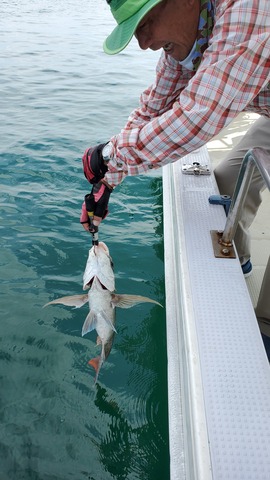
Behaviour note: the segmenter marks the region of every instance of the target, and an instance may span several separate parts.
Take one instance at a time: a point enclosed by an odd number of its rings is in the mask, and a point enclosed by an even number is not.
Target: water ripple
[[[87,480],[168,480],[169,474],[166,380],[166,355],[164,314],[158,307],[147,304],[116,312],[117,332],[112,351],[100,374],[99,382],[94,387],[94,372],[87,361],[98,352],[95,332],[81,338],[81,328],[87,313],[87,307],[75,310],[60,306],[42,309],[43,305],[56,297],[82,293],[82,277],[91,242],[79,223],[81,203],[90,186],[82,174],[81,156],[87,146],[105,141],[122,128],[131,110],[137,106],[140,92],[154,79],[155,53],[140,52],[133,43],[120,55],[113,58],[102,53],[102,41],[114,24],[105,0],[82,0],[74,6],[74,0],[19,0],[2,0],[0,4],[1,42],[0,154],[1,168],[0,222],[1,236],[0,265],[1,297],[0,308],[0,373],[1,385],[0,408],[0,480],[65,480],[70,479]],[[162,245],[162,179],[145,175],[137,178],[129,178],[111,194],[110,213],[100,230],[100,238],[108,243],[115,266],[117,292],[147,295],[160,301],[164,301]]]

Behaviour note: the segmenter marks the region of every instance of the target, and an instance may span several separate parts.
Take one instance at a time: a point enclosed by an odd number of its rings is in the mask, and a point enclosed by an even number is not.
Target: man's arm
[[[144,99],[140,111],[136,111],[120,134],[112,139],[114,159],[108,164],[109,172],[105,175],[108,182],[115,185],[121,182],[125,175],[138,175],[145,172],[150,168],[157,168],[172,162],[203,145],[235,118],[237,114],[245,109],[251,104],[253,109],[260,91],[269,81],[270,55],[270,13],[267,1],[239,1],[232,2],[228,0],[217,7],[215,22],[213,33],[199,69],[184,89],[180,77],[177,62],[164,56],[164,63],[168,69],[177,72],[173,78],[165,75],[162,69],[157,74],[156,86]],[[270,114],[269,104],[262,106],[263,97],[260,97],[259,110],[263,108]],[[158,115],[159,110],[158,105],[159,100],[162,113]],[[264,95],[264,99],[267,103],[270,97]],[[165,102],[166,93],[170,101]]]

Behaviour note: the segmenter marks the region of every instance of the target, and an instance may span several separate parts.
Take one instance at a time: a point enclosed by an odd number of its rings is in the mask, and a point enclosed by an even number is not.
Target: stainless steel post
[[[262,148],[256,147],[248,151],[243,160],[236,185],[224,230],[220,243],[225,246],[231,246],[237,227],[242,212],[242,208],[246,197],[255,166],[257,167],[265,182],[270,191],[270,156],[268,152]]]

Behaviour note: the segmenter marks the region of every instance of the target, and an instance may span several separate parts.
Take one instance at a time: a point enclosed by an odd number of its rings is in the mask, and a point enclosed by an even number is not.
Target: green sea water
[[[123,126],[131,110],[137,106],[140,92],[153,81],[157,54],[140,51],[134,42],[120,56],[108,57],[102,51],[102,41],[115,25],[105,0],[57,1],[8,0],[0,3],[0,20],[2,36],[0,59],[0,139],[0,243],[0,480],[85,480],[169,480],[167,376],[165,309],[145,303],[128,310],[116,310],[117,333],[111,354],[101,371],[98,384],[94,387],[94,372],[87,361],[97,354],[95,331],[81,338],[81,328],[87,313],[87,307],[75,310],[59,306],[41,308],[45,303],[59,296],[82,293],[82,277],[92,240],[81,227],[79,220],[82,199],[90,188],[82,173],[81,158],[84,148],[107,140]],[[110,213],[100,229],[100,238],[107,243],[114,262],[117,292],[146,295],[164,304],[163,226],[162,221],[162,178],[158,176],[129,177],[111,196]]]

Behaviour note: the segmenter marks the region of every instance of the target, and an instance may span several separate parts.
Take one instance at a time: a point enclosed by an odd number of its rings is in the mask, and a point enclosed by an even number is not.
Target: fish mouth
[[[91,288],[92,285],[95,277],[91,277],[93,278],[86,284],[86,288],[87,287]],[[106,286],[102,284],[99,279],[97,279],[102,288],[102,289],[107,290],[109,290],[105,287]]]

